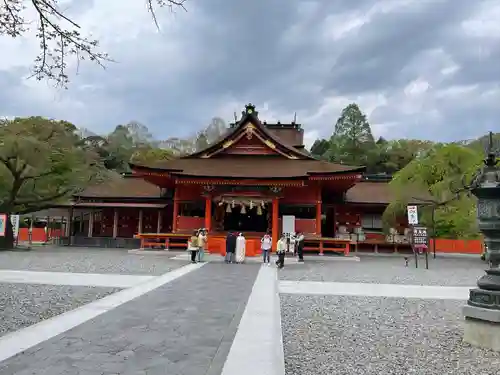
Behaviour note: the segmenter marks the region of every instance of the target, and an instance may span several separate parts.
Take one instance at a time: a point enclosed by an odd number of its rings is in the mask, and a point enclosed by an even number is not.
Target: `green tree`
[[[209,144],[205,130],[201,132],[200,131],[196,139],[195,144],[196,151],[200,151],[204,149],[209,146]]]
[[[116,171],[121,173],[130,171],[129,164],[133,155],[142,151],[146,152],[153,148],[159,148],[159,142],[154,139],[147,126],[135,121],[132,121],[124,125],[118,125],[112,132],[105,136],[101,136],[93,134],[87,130],[80,131],[82,142],[85,146],[98,154],[102,162],[107,169]]]
[[[52,206],[56,203],[65,200],[86,187],[90,183],[96,183],[104,178],[103,169],[96,154],[79,145],[79,139],[75,132],[75,127],[67,122],[50,120],[40,117],[6,119],[0,123],[0,212],[9,214],[23,214],[38,211]],[[7,235],[0,238],[0,249],[10,249],[13,245],[12,227],[9,218],[7,224]]]
[[[228,132],[228,127],[225,121],[219,117],[214,117],[204,131],[208,144],[212,144],[218,140]]]
[[[228,131],[227,124],[220,117],[214,117],[211,121],[208,126],[193,136],[185,138],[172,137],[158,143],[159,147],[170,149],[178,156],[183,156],[188,155],[203,149],[217,141]]]
[[[176,137],[172,137],[158,143],[160,148],[169,149],[177,156],[183,156],[188,155],[196,151],[196,138],[191,138],[185,139]]]
[[[310,152],[312,156],[318,159],[322,159],[326,158],[327,153],[330,148],[330,143],[328,140],[324,139],[318,139],[312,144]]]
[[[130,161],[133,163],[145,165],[151,165],[155,163],[168,160],[172,160],[175,156],[173,151],[168,149],[152,148],[137,150],[132,156]]]
[[[138,148],[145,147],[147,148],[152,146],[155,147],[157,143],[147,126],[137,121],[132,121],[123,126],[126,130],[126,134],[128,138],[131,142],[133,147]]]
[[[330,140],[330,149],[328,155],[330,160],[343,163],[343,164],[360,165],[366,164],[368,160],[368,152],[375,147],[375,143],[371,128],[366,118],[366,115],[362,112],[357,104],[353,103],[343,109],[341,114],[335,125],[334,132]]]
[[[477,169],[481,165],[483,154],[473,149],[455,144],[437,145],[423,156],[413,160],[395,175],[389,185],[394,195],[394,199],[388,206],[384,213],[384,220],[387,225],[392,225],[397,218],[405,214],[406,207],[410,201],[420,198],[425,201],[434,203],[423,209],[422,218],[424,224],[430,226],[431,206],[436,208],[435,214],[436,234],[452,238],[461,237],[469,237],[477,235],[477,227],[475,215],[475,200],[468,192],[467,187]]]
[[[67,71],[69,58],[74,58],[79,62],[89,60],[103,67],[105,63],[111,61],[107,54],[99,50],[98,41],[84,35],[81,31],[81,27],[68,16],[68,12],[62,9],[66,4],[60,0],[3,0],[0,5],[0,36],[6,36],[15,38],[24,36],[34,29],[36,31],[35,36],[38,40],[40,48],[40,54],[35,58],[34,70],[32,76],[39,80],[46,79],[54,81],[60,85],[66,85],[69,80]],[[155,12],[155,7],[181,8],[185,10],[184,6],[185,0],[143,0],[155,24],[159,28]]]
[[[376,143],[375,147],[368,151],[369,156],[366,164],[368,173],[378,173],[393,174],[402,169],[413,160],[424,156],[434,145],[434,143],[430,141],[425,141],[408,139],[394,140],[388,141],[379,139]]]
[[[481,152],[485,152],[488,148],[490,139],[490,134],[485,135],[480,137],[472,141],[463,141],[457,142],[463,145],[474,149]],[[492,133],[492,139],[493,143],[492,146],[494,150],[498,151],[500,148],[500,133]]]

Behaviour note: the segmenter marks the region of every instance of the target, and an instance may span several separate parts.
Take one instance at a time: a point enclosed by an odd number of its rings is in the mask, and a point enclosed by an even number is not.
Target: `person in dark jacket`
[[[304,239],[305,239],[304,235],[300,232],[298,232],[295,240],[296,242],[296,246],[298,258],[299,263],[300,262],[304,262],[303,254],[304,246]]]
[[[230,232],[229,231],[226,237],[226,250],[225,263],[234,263],[235,261],[236,242],[237,238],[235,234],[236,233]]]

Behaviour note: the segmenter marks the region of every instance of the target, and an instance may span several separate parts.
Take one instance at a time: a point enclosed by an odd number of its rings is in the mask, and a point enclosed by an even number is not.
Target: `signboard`
[[[408,223],[411,225],[417,225],[418,223],[418,210],[417,206],[407,206],[407,211]]]
[[[0,214],[0,237],[5,237],[6,231],[7,219],[7,215],[5,214]]]
[[[416,226],[412,228],[412,243],[415,248],[426,248],[428,244],[428,236],[427,227]]]
[[[291,215],[286,215],[282,216],[282,233],[290,234],[294,234],[295,232],[295,216]]]
[[[427,270],[429,268],[428,255],[428,243],[429,241],[427,228],[422,226],[413,226],[412,229],[412,233],[411,237],[413,250],[415,255],[415,265],[418,269],[418,255],[424,253],[425,253],[425,265]]]
[[[12,224],[13,230],[14,238],[17,238],[18,236],[19,230],[20,216],[18,215],[10,215],[10,219]]]

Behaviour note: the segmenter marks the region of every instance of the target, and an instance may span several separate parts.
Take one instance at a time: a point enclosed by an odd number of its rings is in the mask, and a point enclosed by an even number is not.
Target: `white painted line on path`
[[[222,375],[281,375],[285,375],[283,344],[281,324],[280,303],[276,267],[261,266],[260,270],[253,287],[233,342],[223,368]]]
[[[205,263],[187,265],[150,280],[131,288],[123,290],[68,312],[62,314],[34,325],[0,337],[0,362],[54,337],[90,320],[123,304],[132,300],[187,274],[202,267]]]
[[[421,299],[467,300],[469,297],[469,292],[472,287],[442,286],[433,286],[390,284],[352,283],[328,282],[288,281],[279,281],[279,287],[280,293],[288,294],[321,295],[354,296],[377,297],[412,298]]]
[[[155,276],[133,275],[103,274],[81,273],[53,272],[26,271],[12,270],[0,270],[0,283],[19,283],[36,284],[59,285],[85,286],[106,287],[128,288],[155,278]]]

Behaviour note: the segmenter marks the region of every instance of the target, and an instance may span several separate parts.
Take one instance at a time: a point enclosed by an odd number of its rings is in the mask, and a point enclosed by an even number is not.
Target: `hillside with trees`
[[[368,175],[384,175],[393,177],[390,186],[394,199],[384,212],[384,222],[388,228],[395,223],[397,217],[404,215],[408,202],[423,195],[429,197],[421,203],[425,206],[421,211],[423,224],[432,227],[432,214],[434,210],[434,223],[437,236],[452,238],[471,238],[478,235],[476,216],[475,198],[471,196],[467,188],[474,173],[480,167],[488,141],[488,135],[473,140],[461,141],[446,144],[422,140],[405,139],[387,140],[379,137],[376,142],[366,117],[357,105],[353,103],[345,107],[333,128],[333,132],[329,139],[317,139],[311,149],[311,154],[317,158],[339,163],[366,166]],[[494,134],[494,143],[500,144],[500,134]]]

